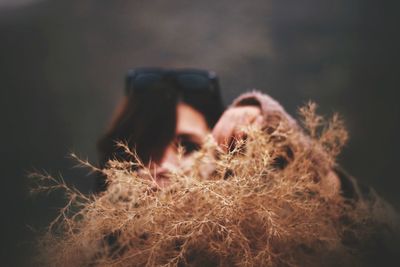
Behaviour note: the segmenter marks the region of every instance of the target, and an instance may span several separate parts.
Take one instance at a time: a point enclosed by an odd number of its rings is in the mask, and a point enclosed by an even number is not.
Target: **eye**
[[[184,155],[188,155],[200,149],[200,144],[199,144],[196,142],[189,140],[184,140],[180,142],[180,146],[183,147],[184,151]]]
[[[194,139],[187,135],[182,135],[177,137],[175,143],[177,148],[182,148],[183,152],[183,155],[186,156],[200,149],[201,145],[198,141]]]

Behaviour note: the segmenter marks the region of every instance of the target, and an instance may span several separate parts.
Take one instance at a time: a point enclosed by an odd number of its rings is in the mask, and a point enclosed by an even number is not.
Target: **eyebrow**
[[[190,133],[181,133],[176,136],[176,138],[180,141],[192,141],[196,142],[200,144],[202,143],[202,141],[197,135]]]

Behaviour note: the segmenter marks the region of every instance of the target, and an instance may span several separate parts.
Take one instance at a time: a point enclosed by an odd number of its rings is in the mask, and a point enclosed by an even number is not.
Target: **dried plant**
[[[190,168],[171,174],[169,187],[160,189],[151,173],[125,143],[118,143],[137,160],[132,162],[109,161],[107,168],[98,171],[107,176],[108,190],[98,195],[86,196],[49,176],[39,175],[39,178],[55,183],[47,189],[39,186],[39,190],[63,188],[70,200],[40,240],[40,263],[52,266],[312,266],[329,265],[329,259],[333,259],[331,264],[337,266],[339,262],[352,263],[355,257],[354,248],[342,241],[350,233],[353,239],[361,240],[368,231],[369,209],[345,200],[338,194],[331,194],[322,185],[335,164],[335,159],[348,137],[340,119],[336,116],[326,124],[315,112],[315,104],[310,104],[301,109],[306,135],[302,130],[289,128],[283,120],[272,132],[249,127],[246,140],[238,141],[235,150],[224,153],[210,140],[194,157],[194,163]],[[213,169],[205,178],[204,169]],[[78,206],[78,211],[70,212],[72,206]],[[81,164],[89,165],[88,161],[80,161]]]

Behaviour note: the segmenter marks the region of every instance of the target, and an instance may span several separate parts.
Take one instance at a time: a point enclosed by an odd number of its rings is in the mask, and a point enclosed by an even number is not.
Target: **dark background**
[[[84,191],[90,190],[93,181],[82,172],[70,168],[75,164],[65,156],[73,151],[95,163],[97,159],[95,146],[122,94],[124,74],[128,68],[139,66],[154,66],[195,67],[211,69],[219,74],[226,104],[241,93],[254,87],[271,95],[284,105],[291,114],[296,115],[296,109],[310,99],[318,103],[322,114],[328,115],[335,111],[342,114],[350,131],[351,139],[341,156],[341,163],[358,179],[372,186],[399,210],[400,204],[398,168],[400,164],[398,155],[400,130],[399,119],[399,59],[398,12],[400,5],[393,1],[353,0],[322,1],[318,0],[294,1],[272,0],[240,1],[180,1],[62,0],[56,1],[0,0],[1,171],[2,188],[1,197],[1,266],[28,266],[31,244],[37,231],[43,229],[56,214],[64,201],[59,193],[34,197],[28,196],[29,184],[26,174],[34,168],[46,170],[55,175],[62,173],[66,179]]]

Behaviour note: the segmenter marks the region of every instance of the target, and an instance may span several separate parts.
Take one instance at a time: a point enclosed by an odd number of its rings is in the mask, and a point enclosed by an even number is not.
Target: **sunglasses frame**
[[[142,89],[135,86],[135,82],[138,76],[144,74],[155,74],[160,76],[160,82],[173,83],[180,91],[187,92],[193,91],[200,92],[198,91],[210,93],[217,95],[220,95],[220,90],[218,78],[215,72],[201,69],[190,68],[172,69],[153,67],[143,67],[141,68],[136,68],[128,70],[126,77],[125,84],[125,94],[128,95],[132,92]],[[179,81],[179,76],[183,75],[196,75],[204,77],[208,80],[208,84],[207,88],[195,89],[186,86]]]

